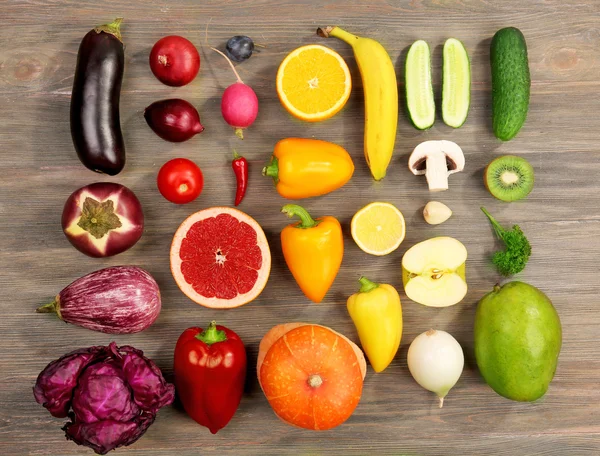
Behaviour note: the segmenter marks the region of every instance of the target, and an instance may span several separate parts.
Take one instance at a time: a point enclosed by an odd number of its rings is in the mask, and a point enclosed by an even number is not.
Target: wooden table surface
[[[179,334],[189,326],[215,319],[235,330],[246,343],[250,365],[247,391],[232,422],[215,436],[191,420],[178,405],[162,408],[153,427],[133,446],[118,450],[120,454],[143,455],[251,454],[570,455],[600,454],[600,289],[598,276],[600,252],[600,166],[599,143],[600,5],[597,0],[484,1],[376,0],[367,2],[321,1],[143,1],[7,0],[0,3],[0,119],[0,233],[0,287],[3,297],[0,303],[0,455],[55,455],[92,454],[90,450],[66,441],[60,428],[64,420],[56,419],[34,401],[31,387],[46,364],[73,349],[115,341],[142,349],[172,379],[173,350]],[[346,424],[328,432],[311,432],[290,427],[276,418],[257,384],[254,367],[260,338],[275,324],[299,320],[327,325],[357,341],[357,335],[344,305],[360,274],[395,285],[401,292],[404,315],[403,343],[394,362],[383,374],[368,372],[360,404]],[[488,257],[499,245],[479,207],[484,204],[503,224],[519,223],[533,245],[533,254],[526,270],[517,277],[542,289],[553,300],[562,320],[564,338],[557,373],[547,395],[536,403],[515,403],[497,396],[480,377],[473,356],[473,321],[476,302],[500,280]],[[316,27],[336,24],[384,43],[397,68],[400,93],[404,94],[403,62],[410,43],[424,38],[432,48],[435,91],[440,95],[441,47],[448,36],[464,41],[472,61],[472,105],[467,123],[457,131],[445,126],[440,117],[428,132],[415,131],[401,108],[395,154],[385,181],[373,183],[363,157],[363,95],[359,74],[350,48],[342,41],[317,38]],[[265,227],[274,261],[268,286],[257,300],[236,310],[214,311],[195,305],[180,292],[169,271],[169,247],[174,231],[188,214],[213,205],[232,205],[235,188],[230,161],[233,146],[250,159],[250,190],[241,207]],[[314,137],[343,144],[355,160],[356,174],[342,190],[303,202],[312,213],[337,215],[346,234],[344,262],[335,283],[322,304],[312,304],[301,294],[282,258],[278,232],[288,221],[279,211],[284,202],[260,172],[277,140],[290,136]],[[77,159],[69,131],[69,103],[79,40],[94,26],[124,16],[122,32],[126,46],[126,66],[120,113],[129,158],[122,174],[111,178],[90,173]],[[85,330],[33,312],[70,282],[88,272],[118,264],[136,264],[149,270],[160,284],[164,305],[158,321],[144,333],[117,337]],[[142,240],[126,253],[107,259],[92,259],[76,251],[61,233],[60,216],[65,199],[80,186],[99,180],[119,182],[131,188],[141,200],[147,220]],[[331,120],[309,125],[292,119],[279,104],[275,88],[276,69],[288,51],[308,43],[322,43],[339,51],[351,67],[354,89],[346,108]],[[400,264],[403,253],[416,242],[438,235],[455,236],[468,246],[468,295],[459,305],[443,309],[427,308],[409,300],[402,291]],[[526,125],[514,141],[502,143],[491,134],[489,44],[495,31],[508,25],[520,28],[528,41],[532,81],[531,105]],[[452,333],[465,349],[465,372],[440,411],[434,395],[418,387],[407,370],[406,351],[414,337],[432,326]],[[220,117],[220,94],[234,79],[224,59],[205,47],[205,30],[208,23],[208,43],[222,47],[233,34],[247,34],[266,47],[238,68],[243,79],[255,89],[260,101],[260,115],[241,143]],[[445,138],[461,144],[466,156],[466,171],[450,177],[450,190],[434,196],[451,207],[455,215],[442,226],[427,226],[420,210],[431,198],[424,179],[414,177],[407,168],[407,156],[420,141]],[[359,250],[349,235],[349,221],[357,209],[377,199],[397,204],[407,219],[407,237],[399,249],[386,257],[372,257]],[[147,58],[152,44],[166,34],[182,34],[203,49],[200,76],[184,88],[170,88],[159,83],[150,72]],[[155,100],[172,97],[186,98],[198,107],[206,132],[184,144],[161,141],[147,126],[141,112]],[[526,157],[536,169],[536,186],[528,199],[510,205],[493,199],[483,186],[482,170],[493,157],[511,153]],[[159,166],[173,157],[187,157],[197,162],[205,174],[205,188],[199,200],[184,206],[171,205],[158,194],[155,181]]]

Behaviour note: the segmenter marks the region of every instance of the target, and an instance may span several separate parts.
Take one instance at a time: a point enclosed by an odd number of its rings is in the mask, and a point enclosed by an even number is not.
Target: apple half
[[[456,239],[449,237],[437,237],[419,243],[410,248],[405,254],[402,260],[402,275],[405,292],[409,299],[426,306],[435,307],[447,307],[459,303],[465,296],[468,290],[465,275],[465,264],[467,257],[467,251],[464,245]]]

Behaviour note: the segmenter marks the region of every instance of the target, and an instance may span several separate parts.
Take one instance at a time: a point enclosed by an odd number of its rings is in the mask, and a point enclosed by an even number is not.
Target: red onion
[[[151,51],[149,61],[152,72],[161,82],[167,85],[179,87],[187,84],[195,78],[200,68],[200,57],[196,48],[189,40],[180,36],[172,35],[164,37],[155,43]]]
[[[168,99],[155,102],[146,108],[144,112],[144,116],[151,129],[159,136],[167,141],[176,142],[182,142],[187,140],[197,134],[202,132],[204,128],[200,122],[199,114],[192,104],[182,99]]]

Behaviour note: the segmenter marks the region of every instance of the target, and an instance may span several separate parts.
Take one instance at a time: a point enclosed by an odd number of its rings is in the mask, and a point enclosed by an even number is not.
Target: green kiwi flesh
[[[495,159],[485,168],[484,177],[485,184],[490,193],[497,199],[508,202],[516,201],[526,197],[532,191],[534,184],[534,171],[532,166],[523,158],[511,155],[506,155]]]

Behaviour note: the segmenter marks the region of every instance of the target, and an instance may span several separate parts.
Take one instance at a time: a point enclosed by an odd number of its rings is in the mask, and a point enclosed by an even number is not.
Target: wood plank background
[[[343,454],[478,455],[583,455],[600,454],[600,354],[599,335],[600,177],[599,139],[600,5],[597,0],[506,0],[500,3],[486,0],[373,0],[368,2],[267,0],[154,1],[6,0],[0,3],[0,153],[0,270],[0,312],[0,455],[67,455],[92,453],[65,440],[58,421],[34,401],[31,390],[37,375],[47,363],[75,348],[117,341],[143,349],[171,379],[174,342],[186,327],[216,319],[237,331],[245,342],[252,367],[262,335],[275,324],[303,320],[327,325],[358,340],[344,303],[361,273],[401,288],[400,260],[404,252],[415,243],[436,235],[451,235],[463,241],[468,249],[468,295],[461,304],[445,309],[426,308],[402,296],[405,328],[400,351],[392,365],[382,374],[368,373],[362,399],[350,421],[335,430],[317,433],[291,428],[276,418],[256,383],[254,367],[249,370],[247,392],[231,424],[214,436],[187,417],[179,406],[162,408],[153,427],[136,444],[118,453],[136,455],[192,455],[209,452],[222,455]],[[473,357],[472,325],[476,302],[500,279],[488,261],[497,244],[479,207],[484,204],[503,224],[519,223],[533,244],[533,255],[526,271],[517,277],[542,289],[551,297],[563,321],[564,341],[557,374],[546,397],[534,404],[515,403],[497,396],[480,378]],[[472,59],[472,106],[466,126],[454,132],[439,119],[431,130],[418,133],[401,111],[395,156],[383,183],[373,184],[362,156],[363,114],[362,87],[351,49],[340,41],[315,37],[316,26],[338,25],[383,42],[402,76],[407,47],[416,39],[426,39],[432,48],[436,93],[440,90],[441,48],[446,37],[463,39]],[[229,163],[233,146],[251,161],[250,190],[241,207],[259,221],[267,233],[274,258],[270,281],[258,300],[232,311],[212,311],[193,304],[178,289],[169,272],[168,250],[173,232],[189,213],[214,205],[232,205],[235,183]],[[291,136],[315,137],[343,144],[355,159],[356,171],[349,185],[329,195],[304,201],[310,212],[339,216],[346,233],[346,254],[338,278],[322,305],[311,304],[302,295],[283,262],[278,235],[287,220],[278,212],[284,202],[260,172],[277,140]],[[123,35],[126,46],[126,70],[121,103],[122,122],[128,154],[128,165],[121,175],[106,179],[85,169],[76,158],[69,132],[70,93],[79,41],[93,26],[124,16]],[[36,315],[33,310],[79,276],[106,266],[132,263],[148,269],[160,283],[164,308],[156,324],[141,334],[114,337],[63,324],[47,315]],[[257,91],[261,113],[242,144],[219,116],[220,94],[234,79],[223,58],[203,48],[201,75],[187,87],[175,89],[161,85],[151,74],[147,61],[152,44],[166,34],[181,34],[202,46],[209,21],[208,43],[220,46],[233,34],[247,34],[267,47],[238,67],[242,77]],[[90,259],[72,248],[60,230],[60,214],[66,197],[80,186],[99,180],[119,182],[134,190],[143,204],[147,222],[144,236],[132,250],[110,259]],[[354,89],[345,110],[327,122],[308,124],[291,119],[278,102],[274,84],[277,67],[288,51],[307,43],[322,43],[339,51],[351,67]],[[519,26],[528,40],[533,93],[528,120],[517,139],[501,144],[491,134],[489,44],[495,30],[505,26]],[[467,367],[440,411],[434,396],[417,386],[407,370],[406,353],[412,338],[431,327],[450,331],[464,347]],[[429,139],[450,139],[464,147],[467,170],[450,178],[450,190],[434,197],[451,206],[455,215],[441,227],[426,226],[419,211],[430,198],[424,179],[413,177],[406,167],[408,155],[419,142]],[[349,235],[349,221],[356,210],[375,199],[395,203],[406,215],[408,235],[398,251],[380,259],[360,252]],[[147,128],[141,112],[150,102],[169,97],[182,97],[196,104],[207,131],[187,143],[173,144],[162,141]],[[511,205],[494,200],[482,185],[482,169],[493,157],[510,153],[528,158],[536,170],[536,187],[528,199]],[[156,190],[155,176],[162,163],[180,155],[195,160],[205,172],[205,191],[195,203],[179,207],[166,202]]]

